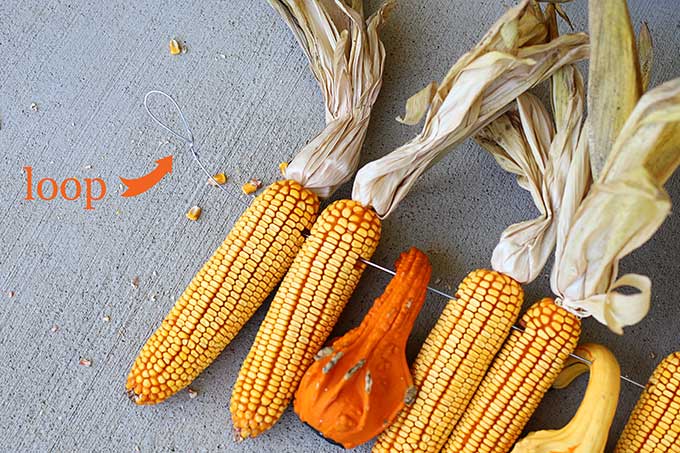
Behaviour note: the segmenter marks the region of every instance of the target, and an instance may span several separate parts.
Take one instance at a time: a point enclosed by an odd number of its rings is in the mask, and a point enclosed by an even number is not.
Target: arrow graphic
[[[167,174],[172,172],[172,165],[173,157],[171,154],[156,161],[157,165],[156,168],[149,173],[136,179],[127,179],[119,176],[121,182],[128,188],[120,195],[124,197],[134,197],[147,191],[155,185]]]

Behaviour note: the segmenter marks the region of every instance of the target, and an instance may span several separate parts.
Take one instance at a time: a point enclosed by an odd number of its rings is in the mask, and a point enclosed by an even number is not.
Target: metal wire
[[[211,173],[209,173],[201,161],[196,149],[193,133],[180,107],[173,97],[163,91],[157,90],[152,90],[147,92],[144,98],[144,106],[147,113],[155,123],[175,137],[185,143],[191,152],[194,160],[209,179],[213,182],[215,186],[222,190],[226,194],[231,195],[223,186],[216,181]],[[155,94],[160,95],[168,99],[174,107],[178,114],[186,132],[187,136],[177,132],[161,121],[157,116],[152,113],[148,103],[150,96]]]
[[[196,150],[192,131],[181,109],[175,99],[163,91],[157,90],[152,90],[147,93],[144,98],[144,106],[148,115],[162,128],[187,145],[195,161],[201,169],[222,191],[231,196],[232,195],[215,180],[202,163]],[[176,110],[187,134],[187,136],[182,135],[171,128],[164,123],[155,115],[151,111],[148,104],[148,98],[154,94],[158,94],[168,99],[172,104]],[[371,267],[393,276],[396,272],[391,269],[365,259],[361,258],[359,260]],[[428,286],[428,291],[450,300],[456,299],[455,297],[434,287]],[[644,390],[645,386],[625,376],[621,375],[620,379]],[[570,357],[589,365],[593,364],[588,360],[570,352]],[[524,328],[513,324],[512,329],[519,332],[524,332]]]

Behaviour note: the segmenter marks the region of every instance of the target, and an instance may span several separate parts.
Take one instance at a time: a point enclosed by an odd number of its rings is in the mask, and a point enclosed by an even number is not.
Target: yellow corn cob
[[[574,351],[580,335],[580,319],[553,303],[552,299],[546,298],[531,306],[520,321],[525,328],[524,332],[513,331],[495,359],[457,425],[442,452],[471,453],[504,453],[509,451],[544,395],[558,375],[570,353]]]
[[[413,404],[403,409],[393,424],[380,435],[373,449],[374,453],[399,451],[416,452],[439,452],[475,391],[497,351],[502,345],[518,315],[523,301],[523,291],[519,283],[504,274],[488,270],[477,270],[470,273],[460,284],[454,300],[449,301],[438,321],[423,345],[413,365],[414,382],[419,391]]]
[[[223,350],[262,303],[280,280],[291,263],[304,240],[303,232],[312,226],[318,211],[319,203],[317,196],[294,181],[287,180],[274,183],[258,197],[238,220],[223,243],[195,276],[160,326],[147,341],[136,359],[127,379],[126,388],[129,396],[138,404],[154,404],[162,401],[191,383]]]
[[[340,314],[353,292],[366,265],[359,258],[369,259],[377,247],[380,235],[380,221],[374,211],[352,200],[341,200],[333,203],[322,212],[284,279],[275,297],[241,369],[232,393],[230,407],[234,427],[242,438],[253,437],[270,428],[281,416],[291,400],[303,375],[330,334]]]
[[[655,453],[680,452],[680,352],[675,352],[664,359],[654,372],[633,411],[615,448],[614,453]]]

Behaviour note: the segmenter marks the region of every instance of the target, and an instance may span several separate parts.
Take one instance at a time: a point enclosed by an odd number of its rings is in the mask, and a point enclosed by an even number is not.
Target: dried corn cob
[[[675,352],[664,359],[654,372],[633,411],[616,446],[614,453],[655,453],[680,452],[680,352]]]
[[[501,347],[520,311],[523,299],[523,291],[519,283],[504,274],[487,270],[477,270],[470,273],[461,283],[456,294],[456,298],[448,303],[434,328],[426,340],[413,365],[414,380],[419,392],[413,404],[402,411],[395,422],[379,437],[373,449],[374,453],[399,451],[439,452],[472,396],[497,351]]]
[[[491,366],[444,448],[442,452],[471,453],[503,453],[509,451],[533,412],[561,370],[570,353],[576,348],[581,329],[580,319],[558,306],[548,297],[531,306],[521,319],[525,332],[513,331]]]
[[[242,438],[253,437],[270,428],[281,416],[291,400],[304,373],[328,337],[341,312],[353,292],[366,265],[359,258],[369,259],[377,247],[380,235],[380,221],[374,211],[352,200],[340,200],[329,205],[319,217],[285,277],[258,332],[253,345],[242,366],[231,397],[230,409],[234,426]]]
[[[313,225],[319,205],[318,197],[295,181],[285,180],[273,184],[259,196],[239,219],[223,243],[193,279],[162,323],[142,348],[128,376],[126,387],[129,396],[138,404],[157,404],[186,386],[217,357],[261,304],[283,276],[304,240],[303,233]]]

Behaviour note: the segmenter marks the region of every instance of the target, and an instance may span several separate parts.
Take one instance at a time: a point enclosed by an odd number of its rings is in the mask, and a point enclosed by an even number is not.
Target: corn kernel
[[[201,208],[197,206],[193,206],[186,214],[186,216],[189,220],[193,221],[197,221],[199,218],[202,212]]]
[[[550,299],[546,298],[531,306],[520,321],[526,328],[524,332],[512,331],[481,382],[443,449],[441,453],[504,453],[510,450],[544,395],[557,377],[570,353],[576,348],[580,334],[580,322],[578,318],[559,307]],[[561,335],[540,336],[538,332],[542,332],[551,326],[561,330],[556,333],[571,332],[566,338]],[[555,327],[553,320],[557,317],[565,319],[561,325]]]
[[[680,451],[680,428],[678,424],[680,417],[680,381],[677,373],[680,366],[680,351],[668,356],[658,365],[638,401],[617,443],[614,453],[660,453]]]
[[[242,187],[242,191],[247,195],[249,195],[255,193],[262,186],[262,182],[260,180],[256,179],[251,179],[249,182],[245,183]]]
[[[281,175],[285,177],[285,174],[289,164],[287,163],[289,162],[281,162],[278,166],[278,167],[280,171]]]
[[[213,177],[208,179],[207,183],[212,186],[222,185],[226,183],[227,179],[226,175],[223,173],[219,173],[212,176]]]
[[[172,39],[169,44],[169,48],[171,55],[178,55],[178,54],[182,53],[182,47],[180,43],[175,39]]]

